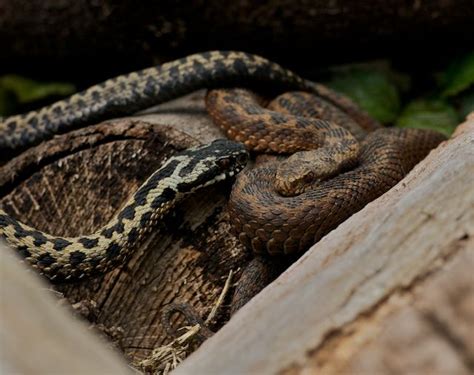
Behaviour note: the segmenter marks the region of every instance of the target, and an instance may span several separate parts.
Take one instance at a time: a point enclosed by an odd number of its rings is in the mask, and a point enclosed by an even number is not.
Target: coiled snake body
[[[266,101],[245,90],[234,89],[230,90],[212,90],[207,97],[207,106],[211,117],[227,131],[228,136],[242,142],[251,150],[286,154],[301,150],[282,161],[269,161],[240,174],[233,188],[228,207],[234,230],[240,241],[256,253],[277,255],[301,253],[353,214],[396,184],[445,137],[435,131],[416,129],[378,129],[368,134],[364,129],[335,108],[329,109],[321,99],[305,92],[288,92],[277,97],[266,106]],[[325,111],[324,116],[329,122],[318,119],[321,110]],[[357,139],[361,140],[360,149]]]
[[[238,180],[231,197],[230,212],[236,215],[236,231],[241,241],[258,252],[287,253],[301,250],[345,218],[394,184],[423,156],[443,139],[437,133],[418,131],[396,131],[387,135],[378,129],[359,145],[366,132],[377,129],[377,123],[350,101],[320,85],[306,80],[270,61],[247,53],[214,51],[190,56],[170,63],[115,78],[40,110],[8,118],[0,122],[0,150],[16,152],[74,128],[115,116],[131,113],[199,89],[232,86],[256,87],[265,92],[300,90],[315,94],[337,108],[345,120],[339,124],[336,117],[331,122],[313,118],[315,109],[325,106],[313,106],[304,113],[294,98],[305,93],[295,93],[281,97],[265,109],[265,100],[247,91],[211,92],[207,98],[209,112],[219,125],[226,130],[229,137],[242,142],[251,150],[286,153],[303,150],[277,167],[274,163],[245,174]],[[223,140],[187,151],[171,158],[144,183],[113,220],[95,233],[87,236],[64,238],[49,235],[19,222],[0,210],[0,234],[43,274],[54,280],[79,278],[97,272],[104,272],[125,259],[147,231],[186,194],[239,172],[245,163],[246,154],[242,146]],[[408,151],[407,157],[399,154]]]

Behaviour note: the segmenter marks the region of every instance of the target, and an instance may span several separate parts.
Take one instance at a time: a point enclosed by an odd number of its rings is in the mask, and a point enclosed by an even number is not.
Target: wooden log
[[[26,272],[26,267],[20,264],[19,260],[1,241],[0,249],[0,372],[4,374],[73,374],[128,374],[133,373],[132,369],[128,368],[123,358],[109,347],[105,340],[99,338],[87,329],[85,323],[77,320],[51,295],[52,290],[32,272]]]
[[[425,358],[433,359],[431,370],[440,372],[472,369],[472,341],[467,333],[472,327],[470,305],[472,290],[470,273],[473,225],[472,157],[473,119],[458,129],[455,137],[435,151],[395,188],[349,220],[319,243],[293,267],[233,318],[228,325],[179,368],[178,373],[280,372],[297,373],[308,371],[385,371],[388,364],[405,372]],[[192,137],[207,142],[220,135],[203,112],[201,93],[154,109],[154,114],[103,124],[56,138],[39,150],[32,150],[0,169],[0,188],[9,185],[1,203],[23,221],[58,234],[96,229],[116,211],[127,196],[174,147],[187,145]],[[162,307],[175,300],[190,302],[204,317],[217,298],[229,270],[235,270],[245,263],[246,256],[228,233],[228,225],[222,212],[228,187],[223,186],[183,203],[178,209],[181,226],[176,226],[176,220],[152,236],[125,266],[104,276],[74,285],[59,285],[58,289],[116,343],[132,363],[146,358],[155,347],[168,342],[159,321]],[[437,339],[435,344],[415,346],[439,348],[437,352],[416,353],[412,350],[386,358],[395,344],[402,350],[409,347],[389,330],[383,335],[382,328],[390,328],[404,338],[399,322],[407,322],[411,312],[413,317],[405,332],[427,332]],[[35,357],[43,355],[44,347],[29,348]],[[447,299],[454,308],[440,310]],[[90,179],[77,180],[76,174],[89,175]],[[214,329],[226,321],[224,312]],[[88,304],[97,306],[96,311],[87,311]],[[421,304],[418,310],[412,306],[415,299]],[[89,140],[88,148],[75,148]],[[440,285],[446,285],[447,292],[439,292]],[[58,151],[61,147],[71,152],[63,154]],[[69,178],[64,180],[57,179],[62,173]],[[421,308],[425,313],[421,318],[417,313]],[[400,364],[399,355],[407,360]],[[34,156],[49,156],[46,160]]]
[[[206,143],[220,136],[220,132],[207,117],[203,105],[203,92],[163,105],[139,116],[111,121],[64,134],[27,151],[0,168],[0,203],[7,212],[22,221],[47,232],[59,235],[78,235],[92,232],[107,222],[120,208],[144,180],[170,155],[179,150],[201,142]],[[135,252],[126,264],[111,272],[76,283],[55,284],[55,288],[87,319],[119,347],[129,361],[136,364],[149,356],[153,349],[169,342],[171,338],[165,333],[161,321],[162,309],[171,302],[189,303],[202,317],[206,317],[220,294],[230,270],[234,271],[236,280],[240,275],[238,271],[249,259],[249,255],[235,238],[228,236],[229,226],[224,209],[231,184],[224,183],[205,189],[179,204],[164,221]],[[219,313],[211,327],[216,330],[229,318],[226,305]],[[185,325],[182,316],[173,315],[173,327]]]
[[[474,372],[474,286],[472,272],[474,263],[474,113],[460,128],[449,141],[443,143],[391,190],[356,214],[325,237],[276,280],[245,306],[214,336],[207,341],[175,370],[175,374],[244,374],[361,373],[455,373],[466,374]]]

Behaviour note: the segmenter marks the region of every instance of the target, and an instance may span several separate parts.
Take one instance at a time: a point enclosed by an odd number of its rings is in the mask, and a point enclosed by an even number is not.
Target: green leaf
[[[460,98],[460,106],[459,111],[462,118],[466,118],[469,113],[474,112],[474,88],[468,92],[462,94]]]
[[[336,76],[326,84],[335,90],[345,94],[352,99],[363,109],[376,119],[382,122],[391,122],[395,120],[400,108],[400,97],[396,86],[386,75],[379,71],[371,71],[360,69],[353,69],[342,74]]]
[[[45,98],[49,96],[68,96],[76,91],[74,85],[67,83],[54,82],[48,83],[42,83],[16,75],[6,75],[1,77],[0,78],[0,87],[4,90],[12,92],[20,103],[28,103]]]
[[[438,99],[418,99],[408,104],[403,110],[396,122],[396,126],[401,127],[422,128],[436,130],[448,136],[452,133],[459,122],[458,115],[454,107],[447,103],[446,101]]]
[[[444,73],[441,80],[443,90],[442,94],[444,97],[448,97],[457,95],[471,86],[474,85],[474,51],[453,62]]]

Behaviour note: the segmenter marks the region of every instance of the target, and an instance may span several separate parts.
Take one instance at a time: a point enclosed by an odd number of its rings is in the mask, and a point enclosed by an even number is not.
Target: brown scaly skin
[[[315,147],[309,154],[297,154],[269,173],[269,164],[262,168],[261,183],[269,176],[277,176],[277,189],[286,195],[303,193],[296,197],[283,197],[275,192],[272,185],[263,185],[262,197],[252,192],[254,180],[244,187],[239,183],[249,176],[251,172],[239,179],[230,204],[248,211],[261,204],[260,209],[268,209],[273,214],[266,218],[262,210],[257,222],[251,216],[240,221],[239,238],[257,251],[267,251],[272,253],[300,251],[319,238],[332,227],[365,204],[367,197],[375,198],[395,183],[432,147],[441,141],[436,133],[399,132],[395,138],[382,145],[377,138],[370,145],[364,144],[359,166],[349,172],[341,173],[352,167],[357,159],[358,146],[354,138],[362,137],[354,131],[345,129],[343,124],[302,117],[296,107],[287,109],[292,116],[268,110],[262,112],[255,97],[248,95],[241,106],[261,111],[252,115],[270,123],[254,123],[251,134],[238,127],[239,113],[235,113],[228,129],[240,129],[234,134],[230,131],[229,136],[242,141],[255,150],[266,149],[278,152],[281,145],[284,153],[298,151],[297,144],[307,151]],[[224,51],[213,51],[193,55],[156,67],[114,78],[42,109],[0,120],[0,150],[15,151],[34,145],[55,135],[87,124],[123,114],[129,114],[202,88],[223,87],[236,84],[281,92],[289,90],[301,90],[318,95],[344,112],[366,131],[377,129],[378,124],[349,100],[318,84],[305,80],[293,73],[261,57],[240,52]],[[202,177],[191,173],[180,174],[178,167],[191,170],[196,166],[189,155],[173,161],[176,165],[169,167],[173,182],[168,178],[139,190],[118,217],[99,232],[87,237],[73,238],[58,238],[35,230],[22,224],[0,211],[0,233],[22,252],[25,257],[51,278],[81,277],[96,271],[104,272],[128,254],[141,233],[174,204],[178,196],[189,192],[174,189],[180,186],[200,185]],[[335,201],[325,201],[323,195],[320,202],[302,201],[302,197],[323,191],[329,186],[336,191],[343,190]],[[300,222],[294,222],[295,208],[302,212],[311,212],[310,216],[302,216]],[[306,172],[315,159],[318,164],[317,171]],[[412,141],[425,152],[416,152],[410,149]],[[346,203],[342,198],[353,197],[351,205],[344,209]],[[198,172],[212,171],[206,161],[201,160],[205,169]],[[286,128],[272,129],[279,122],[285,122]],[[373,174],[370,178],[363,177],[371,165]],[[384,139],[381,129],[373,133]],[[240,114],[248,117],[251,113],[240,110]],[[297,133],[295,141],[290,135],[295,129]],[[330,217],[322,221],[321,211]],[[380,159],[373,161],[371,155],[379,155]],[[273,105],[284,107],[284,100]],[[362,178],[364,184],[352,186]],[[153,183],[160,174],[151,177]],[[274,207],[267,205],[275,199]],[[349,176],[347,181],[338,179]]]
[[[280,194],[287,196],[302,192],[313,184],[335,175],[341,171],[355,165],[359,152],[359,144],[350,131],[335,123],[315,118],[297,116],[275,111],[262,107],[263,100],[247,90],[241,89],[211,90],[206,97],[206,108],[213,121],[226,131],[226,135],[230,138],[243,143],[251,151],[288,154],[295,153],[279,165],[275,180],[275,187]],[[288,94],[283,94],[272,104],[277,108],[278,100],[289,104]]]
[[[366,129],[366,121],[358,122],[351,117],[343,110],[339,109],[323,98],[307,92],[287,92],[278,96],[270,102],[266,108],[289,115],[297,115],[302,117],[306,117],[325,120],[332,123],[339,124],[351,132],[354,137],[359,141],[363,140],[366,136],[368,131],[372,131],[380,128],[380,125],[372,123],[370,128]]]
[[[235,289],[230,306],[231,306],[230,314],[232,315],[244,305],[264,287],[272,282],[288,265],[287,259],[281,259],[256,256],[244,268]]]
[[[308,150],[312,139],[319,140],[313,143],[316,152],[325,148],[332,150],[322,158],[317,157],[317,153],[302,153],[305,161],[301,163],[301,153],[297,152],[282,162],[270,161],[240,174],[233,188],[228,207],[235,234],[243,244],[258,254],[300,254],[349,217],[395,185],[433,148],[446,138],[435,131],[415,129],[378,129],[368,134],[361,143],[361,152],[356,166],[353,159],[336,173],[314,180],[307,178],[308,172],[313,167],[317,172],[337,160],[344,160],[343,149],[336,146],[338,142],[344,144],[348,140],[346,127],[362,138],[365,131],[352,122],[327,122],[303,116],[325,113],[334,121],[344,120],[340,113],[329,108],[320,108],[320,100],[305,93],[293,92],[282,94],[264,108],[265,101],[242,89],[228,90],[212,90],[207,97],[207,108],[214,121],[226,131],[228,136],[244,143],[249,150],[287,153],[299,149]],[[291,173],[304,175],[297,184],[279,183]],[[330,148],[326,142],[328,133],[330,140]],[[296,129],[296,137],[290,134]],[[281,185],[285,188],[282,195]]]
[[[155,67],[113,78],[51,105],[28,113],[0,119],[0,149],[2,155],[14,153],[64,132],[119,115],[130,114],[202,88],[223,87],[236,84],[281,92],[291,89],[303,90],[320,95],[368,127],[372,126],[375,122],[350,101],[320,85],[306,80],[274,63],[258,56],[236,51],[212,51],[193,55]],[[95,233],[86,236],[63,238],[44,233],[19,222],[0,209],[0,234],[43,274],[54,280],[81,278],[94,273],[107,271],[124,260],[151,226],[172,208],[174,204],[186,194],[213,181],[213,175],[215,163],[222,158],[229,158],[227,168],[235,169],[228,173],[234,173],[238,170],[233,163],[234,147],[230,143],[224,147],[220,144],[209,145],[218,153],[209,155],[202,151],[194,150],[172,158],[141,187],[112,221]],[[336,154],[345,156],[325,171],[321,171],[323,176],[332,174],[336,170],[352,163],[357,150],[357,144],[346,134],[348,142],[342,145],[327,142],[336,135],[327,123],[318,120],[324,137],[315,136],[316,141],[335,150],[342,147]],[[320,158],[331,157],[326,149],[326,154],[321,153]],[[244,153],[240,145],[237,153]],[[349,150],[349,157],[345,155],[344,150]]]
[[[277,163],[272,162],[240,174],[233,188],[228,206],[235,232],[242,243],[257,253],[280,254],[302,253],[353,214],[394,186],[398,182],[420,161],[446,137],[434,131],[415,129],[380,129],[368,135],[361,145],[362,149],[358,166],[353,169],[321,183],[316,187],[296,196],[284,198],[275,191],[273,184],[278,167]]]

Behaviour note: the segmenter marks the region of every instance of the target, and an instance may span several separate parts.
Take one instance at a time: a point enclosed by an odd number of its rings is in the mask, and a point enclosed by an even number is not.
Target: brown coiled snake
[[[228,207],[232,220],[234,232],[242,243],[257,253],[274,255],[302,253],[351,215],[388,190],[404,177],[412,168],[443,140],[444,136],[434,131],[417,129],[387,129],[381,128],[369,133],[339,110],[325,103],[321,98],[305,92],[287,92],[277,97],[265,108],[265,101],[248,91],[239,89],[213,90],[207,95],[207,108],[214,121],[227,131],[228,136],[244,143],[249,150],[287,154],[298,150],[314,150],[295,153],[283,161],[270,161],[240,174],[233,188]],[[318,119],[321,111],[327,121]]]
[[[349,100],[318,84],[308,81],[264,58],[240,52],[213,51],[194,55],[156,67],[114,78],[40,110],[7,118],[0,122],[0,150],[14,154],[60,133],[111,117],[128,114],[200,89],[238,86],[258,89],[262,97],[242,89],[211,91],[207,98],[207,107],[212,118],[226,131],[229,138],[242,142],[250,150],[285,154],[303,150],[280,163],[272,161],[240,175],[231,194],[229,211],[235,218],[235,231],[242,242],[258,252],[279,253],[292,253],[304,250],[346,218],[395,184],[444,137],[435,132],[419,130],[385,130]],[[0,233],[26,259],[42,273],[52,280],[73,279],[108,270],[112,267],[125,261],[144,234],[186,194],[238,173],[246,163],[246,153],[240,144],[221,140],[208,145],[186,151],[171,158],[145,182],[111,221],[92,235],[70,238],[56,237],[27,226],[0,210]],[[304,91],[287,93],[270,102],[266,98],[272,93],[281,93],[290,90]]]

